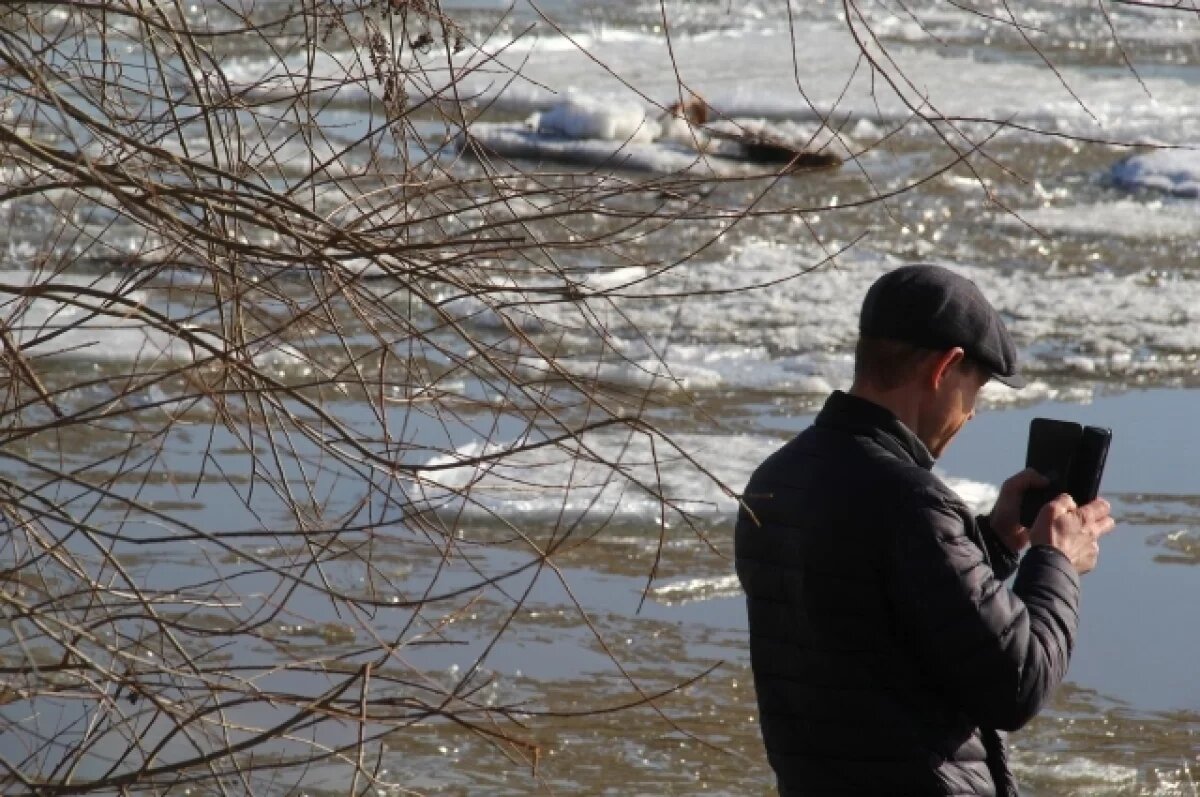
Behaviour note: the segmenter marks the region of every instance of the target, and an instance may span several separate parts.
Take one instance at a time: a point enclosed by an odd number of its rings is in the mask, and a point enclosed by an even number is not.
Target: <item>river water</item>
[[[218,631],[260,615],[271,621],[200,657],[222,667],[252,671],[264,691],[306,693],[315,675],[354,670],[372,639],[405,639],[394,657],[411,679],[508,711],[495,736],[443,721],[376,723],[379,794],[768,794],[774,787],[758,736],[742,605],[730,557],[735,493],[759,460],[805,426],[830,390],[848,385],[858,302],[876,276],[907,261],[941,262],[974,279],[1009,320],[1030,385],[1019,392],[989,384],[977,415],[937,468],[981,512],[1022,463],[1028,420],[1043,414],[1111,427],[1115,436],[1103,488],[1119,520],[1084,588],[1082,630],[1066,684],[1043,714],[1013,738],[1013,764],[1028,795],[1192,795],[1200,793],[1200,424],[1200,155],[1185,148],[1200,145],[1200,14],[1190,11],[1095,3],[793,3],[645,2],[444,2],[470,46],[454,57],[433,47],[427,57],[474,65],[459,87],[479,133],[526,130],[567,96],[586,98],[598,123],[660,112],[688,86],[720,115],[804,139],[826,117],[851,157],[842,167],[765,180],[729,168],[730,180],[688,184],[712,213],[674,223],[666,233],[562,255],[581,285],[607,293],[583,325],[574,306],[529,305],[527,335],[541,347],[530,370],[551,360],[565,372],[596,379],[655,423],[677,447],[619,426],[602,427],[563,447],[532,448],[492,466],[462,463],[499,446],[553,432],[488,407],[494,385],[449,375],[442,385],[470,399],[447,417],[389,408],[358,389],[312,392],[323,411],[357,435],[390,423],[422,471],[397,493],[380,474],[331,463],[311,440],[288,440],[279,483],[255,487],[262,451],[203,403],[175,404],[176,380],[143,385],[123,401],[133,422],[164,429],[128,489],[153,515],[101,496],[90,511],[115,537],[108,550],[144,591],[162,594],[218,579],[229,602],[181,609],[190,626]],[[204,277],[180,262],[134,285],[113,259],[145,245],[145,229],[90,197],[70,207],[18,195],[0,203],[0,283],[15,287],[42,280],[47,260],[70,254],[59,284],[101,285],[202,328],[219,326]],[[8,324],[68,407],[101,406],[126,366],[147,356],[185,361],[195,346],[115,313],[44,340],[33,331],[63,327],[70,308],[44,299],[3,305]],[[66,505],[82,499],[79,485],[43,475],[37,465],[111,475],[131,457],[129,427],[86,423],[5,445],[12,473]],[[307,330],[252,352],[256,363],[285,381],[303,382],[319,361],[344,362],[325,332]],[[11,762],[30,754],[27,738],[75,726],[73,710],[17,703],[6,708],[0,751]],[[296,54],[213,43],[216,60],[233,86],[278,75]],[[345,760],[256,780],[256,793],[346,794]],[[350,141],[371,122],[373,87],[347,88],[321,117]],[[657,180],[674,169],[673,151],[649,144],[614,179]],[[584,174],[590,143],[567,140],[549,165],[529,153],[522,168]],[[417,117],[452,173],[476,176],[480,166],[437,139],[437,119]],[[485,331],[504,327],[476,304],[444,295],[459,322]],[[869,49],[900,84],[892,88],[864,62],[850,32],[874,34]],[[279,484],[306,484],[305,525],[280,501]],[[289,740],[344,744],[356,734],[350,722]],[[407,599],[427,592],[449,595],[435,619],[411,611]],[[425,504],[451,544],[433,545],[411,510]],[[291,284],[266,312],[286,317],[306,288]],[[23,123],[15,96],[0,100],[4,125]],[[238,717],[249,726],[270,722],[266,705]],[[226,8],[202,4],[186,9],[195,21]],[[102,737],[91,758],[112,756]],[[320,583],[349,597],[330,602]],[[595,460],[621,463],[623,479]],[[330,56],[316,70],[349,62]],[[4,555],[22,556],[11,536]]]

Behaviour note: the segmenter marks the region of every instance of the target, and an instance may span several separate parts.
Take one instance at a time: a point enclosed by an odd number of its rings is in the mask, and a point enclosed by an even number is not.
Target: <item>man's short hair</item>
[[[938,350],[890,339],[860,335],[855,349],[854,378],[856,382],[863,382],[881,390],[891,390],[901,386],[915,375],[924,359],[942,353]],[[969,357],[963,359],[963,365],[974,370],[982,376],[990,376],[990,370]]]

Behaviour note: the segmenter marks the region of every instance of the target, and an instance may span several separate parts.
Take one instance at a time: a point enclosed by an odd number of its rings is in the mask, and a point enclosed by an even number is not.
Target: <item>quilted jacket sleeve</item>
[[[1001,541],[999,537],[992,529],[988,516],[982,515],[976,518],[976,523],[987,549],[988,557],[993,572],[998,579],[1005,580],[1016,570],[1019,560],[1019,555],[1013,552]]]
[[[1036,715],[1066,673],[1078,623],[1079,582],[1077,573],[1064,554],[1049,546],[1034,546],[1023,558],[1011,591],[992,571],[978,546],[967,536],[964,518],[947,505],[935,503],[899,511],[884,564],[885,579],[901,630],[934,681],[946,691],[948,702],[959,707],[980,726],[1010,731],[1020,727]]]

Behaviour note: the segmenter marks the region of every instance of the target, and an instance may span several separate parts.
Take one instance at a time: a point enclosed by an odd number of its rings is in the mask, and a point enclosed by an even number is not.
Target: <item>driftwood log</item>
[[[782,164],[787,172],[813,169],[836,168],[844,162],[837,154],[820,149],[813,151],[802,148],[777,137],[760,132],[744,130],[735,132],[714,129],[709,123],[713,118],[712,108],[699,96],[693,94],[687,99],[668,106],[666,115],[677,117],[685,120],[703,132],[708,138],[731,142],[741,147],[741,159],[751,163],[767,165]]]

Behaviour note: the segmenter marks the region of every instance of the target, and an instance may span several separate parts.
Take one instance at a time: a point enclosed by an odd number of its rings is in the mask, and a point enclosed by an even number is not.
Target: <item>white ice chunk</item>
[[[657,138],[661,131],[658,123],[649,117],[645,108],[634,102],[596,97],[576,92],[569,92],[564,100],[538,116],[536,122],[536,131],[543,135],[555,135],[573,139],[596,139],[614,141],[649,142]]]
[[[1148,188],[1183,197],[1195,198],[1200,197],[1200,151],[1193,149],[1167,149],[1136,154],[1120,161],[1111,167],[1111,177],[1116,184],[1127,189],[1137,189]]]

